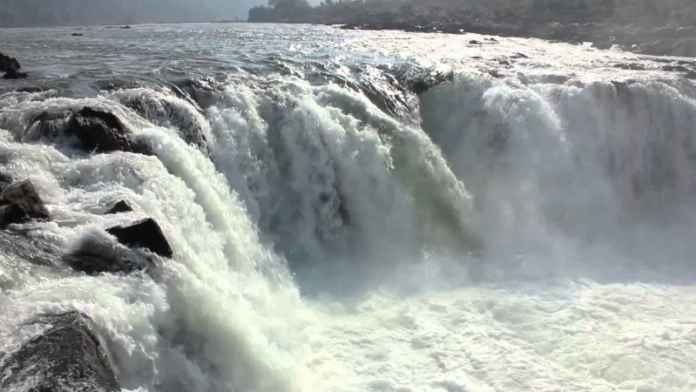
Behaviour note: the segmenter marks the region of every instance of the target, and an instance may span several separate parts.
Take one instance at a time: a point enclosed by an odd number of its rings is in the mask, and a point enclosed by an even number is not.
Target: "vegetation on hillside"
[[[258,22],[264,21],[285,22],[333,23],[361,23],[380,22],[387,23],[424,22],[428,24],[436,22],[469,21],[484,21],[513,22],[517,24],[531,23],[540,21],[571,22],[596,22],[610,20],[618,23],[637,24],[662,24],[675,23],[683,25],[696,22],[696,2],[691,0],[494,0],[325,0],[318,6],[312,8],[306,0],[269,0],[268,6],[253,7],[250,11],[248,20]]]
[[[311,7],[306,0],[270,0],[268,6],[253,7],[249,13],[249,22],[266,22],[338,24],[351,28],[374,29],[397,29],[410,31],[445,32],[451,33],[470,32],[501,35],[528,36],[573,42],[591,41],[602,48],[617,44],[642,52],[659,54],[696,55],[696,1],[692,0],[449,0],[325,0],[318,6]]]

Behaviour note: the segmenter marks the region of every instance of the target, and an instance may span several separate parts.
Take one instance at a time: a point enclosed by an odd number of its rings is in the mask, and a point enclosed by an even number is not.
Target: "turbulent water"
[[[1,50],[18,57],[32,77],[27,81],[0,82],[0,171],[34,181],[48,205],[52,220],[13,227],[53,250],[70,250],[89,236],[106,235],[103,229],[146,215],[162,226],[176,257],[159,260],[156,272],[89,276],[58,266],[37,265],[0,252],[0,362],[38,332],[23,323],[39,314],[76,309],[90,316],[108,342],[121,385],[128,391],[208,392],[240,391],[695,391],[696,383],[696,82],[691,80],[696,62],[681,58],[657,58],[535,40],[478,36],[344,31],[328,27],[231,25],[152,25],[127,30],[106,28],[59,29],[0,29]],[[115,113],[155,154],[151,156],[122,152],[95,154],[77,150],[68,143],[31,138],[31,123],[38,114],[88,106]],[[106,216],[102,212],[119,199],[130,200],[136,212]]]

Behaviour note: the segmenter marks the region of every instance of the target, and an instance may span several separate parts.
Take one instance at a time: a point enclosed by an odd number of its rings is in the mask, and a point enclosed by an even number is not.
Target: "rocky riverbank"
[[[550,23],[534,26],[519,26],[504,24],[469,22],[465,23],[445,22],[434,22],[423,24],[417,24],[405,22],[392,22],[376,23],[353,23],[342,25],[343,29],[386,30],[398,30],[412,32],[443,33],[455,34],[472,33],[517,37],[530,37],[579,44],[588,42],[601,49],[607,49],[615,46],[627,51],[644,54],[666,56],[696,57],[696,26],[673,26],[651,27],[632,25],[616,25],[605,23],[572,23],[568,24]]]

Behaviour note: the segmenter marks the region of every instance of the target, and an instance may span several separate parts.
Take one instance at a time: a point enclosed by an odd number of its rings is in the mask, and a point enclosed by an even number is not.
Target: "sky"
[[[198,21],[246,18],[251,7],[267,3],[267,0],[0,0],[0,27],[8,26],[56,25],[109,24],[167,21]]]

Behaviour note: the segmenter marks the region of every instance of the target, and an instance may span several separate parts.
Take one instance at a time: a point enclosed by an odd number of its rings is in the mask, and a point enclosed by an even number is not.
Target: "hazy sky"
[[[233,19],[237,17],[246,18],[249,8],[256,5],[267,4],[267,0],[0,0],[0,26],[34,25],[77,24],[129,23],[153,21],[185,21]]]

